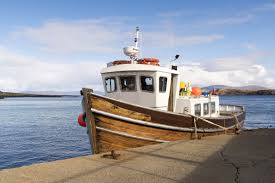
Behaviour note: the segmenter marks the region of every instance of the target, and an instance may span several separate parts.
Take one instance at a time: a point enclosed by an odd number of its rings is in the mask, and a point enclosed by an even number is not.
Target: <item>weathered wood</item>
[[[120,115],[125,117],[129,117],[135,119],[146,121],[151,121],[151,117],[152,116],[141,113],[133,111],[126,109],[123,108],[113,104],[112,103],[105,100],[103,100],[94,96],[92,96],[92,104],[93,108],[98,109],[102,111],[108,112],[113,114]]]
[[[91,95],[90,93],[94,91],[91,89],[84,88],[82,89],[83,95],[83,102],[84,108],[86,112],[87,124],[87,130],[89,138],[89,139],[91,146],[92,153],[94,154],[98,153],[97,143],[96,136],[96,129],[95,118],[91,111],[90,110],[92,106],[91,103]]]
[[[218,125],[214,125],[200,118],[197,119],[196,116],[191,116],[156,110],[154,109],[138,106],[109,98],[92,93],[87,92],[84,95],[85,100],[89,103],[85,109],[88,115],[90,112],[90,117],[87,115],[90,120],[90,127],[92,136],[90,135],[95,141],[91,140],[92,146],[94,150],[93,153],[100,153],[115,150],[121,150],[129,148],[138,147],[158,143],[162,141],[173,141],[183,139],[190,139],[213,135],[223,134],[225,129],[231,128],[227,132],[234,133],[237,118],[239,122],[238,124],[241,128],[245,117],[245,113],[244,111],[236,113],[236,118],[231,115],[219,118],[208,118],[206,119]],[[190,131],[184,131],[176,130],[177,127],[194,129]],[[169,125],[175,128],[161,128],[161,125]],[[143,123],[137,123],[137,120],[143,121]],[[94,114],[90,111],[92,106]],[[97,125],[98,130],[94,129]],[[219,126],[226,127],[221,129]],[[116,116],[121,116],[121,118],[117,118]],[[155,123],[159,125],[151,125]],[[104,111],[100,113],[97,111]],[[155,139],[158,141],[151,141]],[[129,118],[133,119],[132,122]]]
[[[173,111],[174,102],[174,98],[173,94],[174,94],[173,88],[173,84],[174,78],[172,74],[171,76],[171,81],[170,85],[171,85],[169,93],[168,104],[168,111]]]
[[[93,95],[95,94],[92,95],[103,100],[104,101],[110,102],[112,104],[117,106],[128,110],[133,111],[147,115],[151,116],[151,122],[161,124],[171,125],[181,127],[193,127],[193,118],[190,116],[179,114],[163,111],[153,109],[139,106],[134,105],[120,101],[119,101],[109,98],[104,97],[99,95]],[[183,117],[184,115],[184,119]]]
[[[100,115],[96,115],[97,123],[98,126],[110,129],[117,131],[127,132],[127,133],[142,137],[153,138],[159,139],[167,141],[173,141],[181,139],[190,139],[191,137],[191,133],[184,133],[179,131],[173,130],[168,130],[146,126],[129,123],[122,121],[105,117]]]

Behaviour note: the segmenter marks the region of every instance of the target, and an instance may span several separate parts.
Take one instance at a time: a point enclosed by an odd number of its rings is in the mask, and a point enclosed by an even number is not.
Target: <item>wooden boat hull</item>
[[[127,103],[95,94],[88,89],[82,89],[83,99],[82,103],[84,111],[87,115],[86,124],[87,122],[88,133],[93,153],[100,153],[115,150],[120,150],[165,142],[187,139],[201,138],[205,136],[236,132],[242,128],[245,117],[245,112],[242,107],[238,106],[238,111],[231,112],[226,112],[225,116],[217,118],[202,118],[194,116],[162,111]]]

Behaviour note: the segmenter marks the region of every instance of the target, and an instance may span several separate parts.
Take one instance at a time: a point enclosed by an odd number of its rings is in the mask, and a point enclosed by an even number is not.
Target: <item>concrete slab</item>
[[[77,182],[170,182],[266,182],[275,182],[275,130],[265,129],[246,131],[237,136],[233,135],[223,135],[204,138],[200,140],[180,141],[173,142],[133,149],[119,152],[121,155],[118,160],[103,158],[99,155],[86,156],[46,163],[36,164],[28,166],[0,171],[0,182],[7,183],[28,182],[26,183],[39,182],[45,182],[49,183],[66,182],[70,183]]]

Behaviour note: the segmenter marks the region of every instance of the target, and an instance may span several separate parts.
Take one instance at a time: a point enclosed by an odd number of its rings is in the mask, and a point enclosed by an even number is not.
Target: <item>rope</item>
[[[236,128],[239,129],[239,121],[236,114],[233,114],[234,118],[235,116],[236,124]]]
[[[200,119],[205,122],[212,125],[216,126],[224,130],[228,130],[229,128],[224,127],[220,125],[214,123],[208,120],[201,117],[189,114],[191,116],[194,118]]]
[[[198,139],[197,130],[196,120],[197,120],[194,116],[193,118],[194,126],[195,134],[195,138]]]

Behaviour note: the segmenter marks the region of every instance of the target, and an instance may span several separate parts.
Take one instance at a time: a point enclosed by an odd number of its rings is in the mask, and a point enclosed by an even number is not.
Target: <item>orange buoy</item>
[[[127,64],[131,64],[131,61],[127,60],[115,60],[117,61],[113,61],[112,64],[115,65]]]
[[[151,65],[160,66],[159,63],[159,59],[155,58],[142,58],[144,59],[140,59],[136,62],[139,64],[146,64]]]
[[[85,123],[86,113],[80,113],[78,117],[78,124],[83,127],[86,127],[86,121]]]
[[[202,92],[201,88],[197,87],[192,87],[192,93],[190,93],[194,96],[199,96],[203,93]]]

